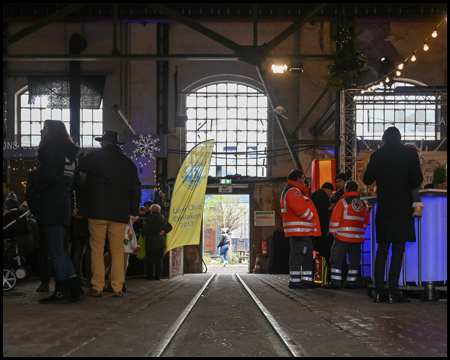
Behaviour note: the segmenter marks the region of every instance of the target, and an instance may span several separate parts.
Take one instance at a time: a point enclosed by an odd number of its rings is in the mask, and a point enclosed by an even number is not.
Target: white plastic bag
[[[127,253],[133,253],[135,250],[137,246],[137,238],[134,230],[132,221],[130,219],[126,227],[124,238],[124,252]]]

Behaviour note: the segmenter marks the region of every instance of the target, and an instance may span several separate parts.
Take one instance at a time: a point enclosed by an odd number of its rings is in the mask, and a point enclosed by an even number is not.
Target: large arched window
[[[394,126],[398,128],[402,134],[402,140],[436,140],[436,127],[439,123],[436,119],[436,113],[437,107],[435,94],[424,90],[425,85],[417,82],[404,80],[395,82],[390,86],[376,86],[373,92],[358,96],[355,96],[356,106],[356,128],[357,136],[367,140],[381,140],[384,131],[389,127]],[[393,90],[399,87],[404,87],[403,92]],[[416,84],[421,86],[422,90],[415,89]]]
[[[70,134],[70,110],[67,108],[59,109],[49,107],[47,96],[37,96],[31,104],[29,101],[29,95],[27,86],[17,93],[18,117],[18,134],[20,134],[21,147],[37,147],[41,139],[40,131],[42,130],[45,120],[49,119],[56,120],[61,120],[65,125]],[[101,136],[103,132],[103,111],[101,102],[100,109],[80,109],[80,146],[83,148],[100,147],[100,144],[94,140],[94,136]]]
[[[186,98],[186,150],[190,150],[197,144],[206,140],[215,139],[215,147],[210,166],[210,175],[216,177],[239,174],[245,176],[254,176],[263,177],[267,176],[266,152],[267,148],[267,98],[264,93],[252,87],[232,82],[220,82],[202,87],[188,94]]]

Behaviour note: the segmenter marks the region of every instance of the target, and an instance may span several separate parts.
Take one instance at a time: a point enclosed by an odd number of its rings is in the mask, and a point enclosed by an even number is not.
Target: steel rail
[[[283,329],[267,309],[239,275],[240,274],[235,274],[238,279],[247,291],[253,300],[265,317],[291,354],[295,357],[306,357],[307,355],[303,348],[294,341]]]
[[[161,357],[161,356],[167,348],[170,343],[181,326],[200,297],[216,274],[214,273],[207,281],[195,296],[172,325],[155,347],[145,356],[150,357]]]

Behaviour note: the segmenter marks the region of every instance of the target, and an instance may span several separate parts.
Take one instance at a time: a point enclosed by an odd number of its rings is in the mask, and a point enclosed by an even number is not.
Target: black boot
[[[75,276],[68,279],[68,283],[70,291],[70,302],[75,302],[84,299],[86,296],[84,291],[81,286],[81,282],[79,277]]]
[[[38,301],[42,304],[66,304],[70,302],[70,294],[69,290],[68,281],[66,280],[55,280],[55,289],[52,295],[49,297],[41,299]]]
[[[36,292],[47,292],[51,291],[49,289],[49,283],[47,282],[42,282],[38,288],[37,287]]]

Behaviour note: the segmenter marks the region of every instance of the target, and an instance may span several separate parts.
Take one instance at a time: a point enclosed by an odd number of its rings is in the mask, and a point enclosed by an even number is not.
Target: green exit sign
[[[220,179],[220,184],[232,184],[232,180],[230,179]]]

